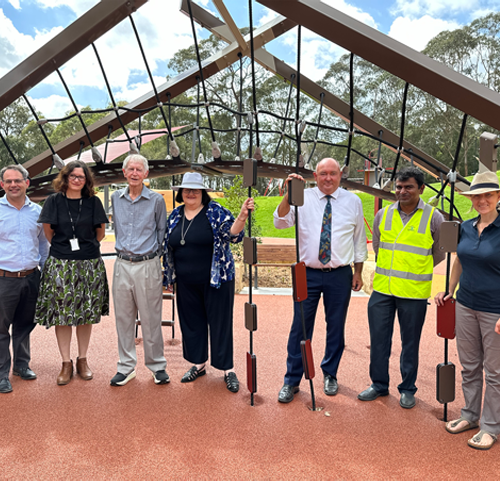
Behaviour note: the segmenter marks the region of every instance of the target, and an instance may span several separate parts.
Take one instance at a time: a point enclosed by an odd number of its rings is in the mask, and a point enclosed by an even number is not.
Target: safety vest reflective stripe
[[[395,204],[385,209],[380,226],[380,241],[373,285],[374,291],[403,298],[424,299],[430,297],[432,284],[433,260],[432,252],[433,240],[430,225],[434,209],[431,205],[425,204],[422,209],[418,209],[405,225]]]
[[[407,272],[400,271],[388,269],[384,269],[376,266],[375,272],[382,275],[399,278],[402,279],[406,279],[416,281],[432,281],[432,274],[424,274],[420,275]]]
[[[420,222],[418,229],[418,233],[425,234],[426,228],[433,211],[433,207],[428,204],[425,204]],[[392,229],[392,224],[394,213],[395,207],[396,209],[396,204],[392,204],[388,209],[388,211],[386,215],[385,224],[384,230],[389,231]]]
[[[426,249],[414,246],[401,244],[395,244],[383,242],[380,242],[379,247],[385,249],[392,251],[396,250],[404,252],[412,253],[425,256],[432,254],[432,249]]]

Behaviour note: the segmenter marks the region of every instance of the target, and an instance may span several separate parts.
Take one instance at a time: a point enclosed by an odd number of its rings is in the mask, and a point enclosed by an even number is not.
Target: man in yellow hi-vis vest
[[[400,328],[402,348],[400,363],[402,381],[398,386],[401,407],[408,409],[414,408],[419,355],[419,344],[431,290],[433,268],[444,259],[445,254],[439,250],[439,228],[444,219],[440,212],[420,199],[425,186],[423,173],[418,169],[411,167],[399,172],[396,176],[396,194],[397,202],[378,212],[374,220],[373,233],[373,248],[376,255],[376,266],[373,284],[373,292],[368,303],[368,313],[371,343],[370,352],[370,374],[372,385],[358,395],[358,399],[366,402],[389,394],[389,364],[395,315],[397,311]]]

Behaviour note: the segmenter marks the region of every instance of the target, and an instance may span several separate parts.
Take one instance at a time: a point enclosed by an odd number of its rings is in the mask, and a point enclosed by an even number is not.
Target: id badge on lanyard
[[[66,204],[68,209],[68,213],[70,218],[72,228],[74,236],[72,239],[69,239],[70,244],[71,248],[72,251],[76,251],[80,250],[79,241],[77,237],[76,239],[76,232],[75,228],[78,223],[80,219],[83,198],[80,199],[78,216],[77,217],[76,222],[74,222],[69,208],[69,204],[67,200],[67,197],[65,195]]]
[[[80,250],[79,242],[77,238],[74,238],[70,239],[71,250],[73,251],[77,251]]]

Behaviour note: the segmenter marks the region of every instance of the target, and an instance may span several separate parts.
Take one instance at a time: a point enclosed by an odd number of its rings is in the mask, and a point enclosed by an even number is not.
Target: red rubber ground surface
[[[324,410],[312,413],[308,383],[303,380],[300,392],[289,405],[277,403],[277,394],[282,385],[285,366],[287,336],[291,319],[292,299],[281,296],[255,296],[254,301],[258,306],[258,330],[254,336],[254,350],[257,355],[258,391],[253,408],[246,387],[245,357],[248,346],[248,332],[244,329],[243,308],[246,297],[235,296],[235,365],[241,384],[240,393],[233,394],[226,390],[222,374],[209,366],[206,376],[190,384],[180,384],[180,378],[190,366],[183,360],[178,325],[175,342],[171,340],[171,328],[164,328],[167,370],[172,380],[169,385],[156,386],[143,362],[141,340],[138,345],[137,378],[124,387],[110,387],[109,380],[116,373],[117,350],[113,313],[94,328],[88,360],[95,375],[92,381],[84,381],[76,376],[68,386],[57,386],[55,380],[60,368],[60,359],[53,329],[36,328],[32,336],[32,368],[39,375],[36,381],[27,381],[11,376],[14,392],[0,395],[1,410],[0,479],[359,479],[376,480],[397,479],[414,480],[499,479],[500,461],[498,444],[487,452],[474,451],[465,443],[474,431],[451,436],[444,430],[443,407],[435,399],[435,368],[443,359],[443,341],[435,335],[435,306],[430,305],[423,336],[416,408],[409,410],[401,409],[396,386],[399,382],[399,330],[395,329],[391,367],[391,395],[368,403],[357,400],[356,395],[368,386],[369,337],[366,312],[367,298],[352,299],[346,330],[347,346],[339,370],[339,394],[331,399],[323,394],[320,363],[324,346],[324,315],[320,308],[313,344],[317,376],[314,380],[317,403]],[[449,419],[459,417],[462,401],[459,364],[454,341],[450,341],[450,360],[457,365],[457,400],[449,406]],[[164,302],[165,317],[170,317],[170,302]],[[113,260],[105,262],[111,277]],[[74,338],[73,359],[77,356]]]

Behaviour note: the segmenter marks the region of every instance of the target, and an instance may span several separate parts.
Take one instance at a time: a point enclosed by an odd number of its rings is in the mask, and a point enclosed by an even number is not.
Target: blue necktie
[[[322,264],[326,265],[331,259],[331,223],[332,213],[330,200],[332,196],[328,195],[326,196],[327,202],[324,211],[323,215],[321,232],[320,239],[319,259]]]

